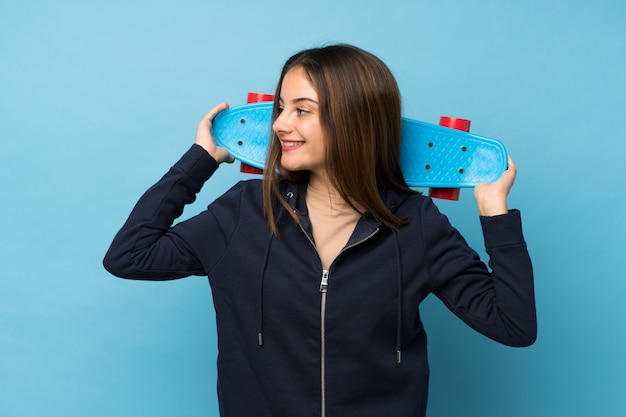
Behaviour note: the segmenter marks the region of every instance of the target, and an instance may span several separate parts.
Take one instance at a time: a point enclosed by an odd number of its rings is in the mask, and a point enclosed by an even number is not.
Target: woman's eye
[[[298,109],[296,110],[298,115],[304,115],[310,113],[307,110],[303,109]]]

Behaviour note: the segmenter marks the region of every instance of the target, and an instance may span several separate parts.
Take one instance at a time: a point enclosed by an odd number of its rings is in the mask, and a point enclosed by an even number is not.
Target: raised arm
[[[432,229],[440,233],[431,237],[432,271],[439,283],[435,292],[448,308],[469,325],[483,334],[506,345],[517,346],[526,346],[533,343],[536,337],[536,319],[533,268],[522,231],[521,216],[519,210],[508,210],[507,197],[516,176],[516,167],[510,158],[509,167],[498,181],[478,185],[475,190],[475,197],[478,205],[486,250],[489,257],[489,269],[479,260],[478,255],[470,251],[456,230],[444,226]]]
[[[172,226],[174,222],[182,213],[185,205],[192,203],[205,182],[218,167],[220,162],[232,162],[232,158],[226,150],[216,146],[211,131],[212,119],[221,111],[229,107],[225,102],[215,107],[204,116],[199,124],[196,136],[196,144],[155,184],[147,190],[137,203],[125,223],[116,235],[104,258],[104,267],[114,275],[125,278],[156,280],[173,279],[191,275],[202,275],[207,271],[199,258],[193,234],[200,231],[182,225]],[[203,219],[197,222],[206,228],[205,232],[218,240],[221,232],[217,219],[213,219],[209,211],[200,215]]]

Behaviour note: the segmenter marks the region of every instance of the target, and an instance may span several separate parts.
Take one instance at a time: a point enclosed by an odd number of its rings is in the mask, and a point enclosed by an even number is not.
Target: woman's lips
[[[283,152],[288,152],[296,149],[302,146],[305,142],[301,141],[295,141],[283,140],[285,141],[281,141],[282,149]]]

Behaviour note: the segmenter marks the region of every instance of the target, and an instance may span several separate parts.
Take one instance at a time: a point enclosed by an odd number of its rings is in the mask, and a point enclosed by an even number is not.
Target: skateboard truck
[[[456,118],[447,116],[441,116],[439,123],[440,126],[446,127],[467,132],[469,133],[471,121],[467,119]],[[435,198],[455,201],[459,201],[460,192],[460,188],[429,188],[429,196]]]

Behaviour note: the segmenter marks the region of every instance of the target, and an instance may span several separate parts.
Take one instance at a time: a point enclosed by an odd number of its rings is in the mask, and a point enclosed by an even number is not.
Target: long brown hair
[[[394,228],[408,223],[410,219],[396,217],[385,204],[380,195],[380,187],[405,192],[413,192],[407,185],[401,172],[399,159],[401,118],[400,94],[395,79],[386,65],[377,57],[359,48],[349,45],[341,44],[305,50],[291,57],[283,67],[274,98],[273,122],[278,116],[278,107],[283,79],[290,70],[299,67],[304,69],[318,95],[320,114],[320,121],[326,140],[326,166],[330,180],[343,199],[356,210],[360,207],[387,226]],[[264,211],[273,233],[278,235],[273,209],[276,202],[284,206],[294,219],[299,222],[297,214],[292,211],[280,191],[279,182],[298,182],[306,179],[308,172],[286,170],[281,163],[281,146],[277,136],[273,134],[268,151],[263,182]]]

